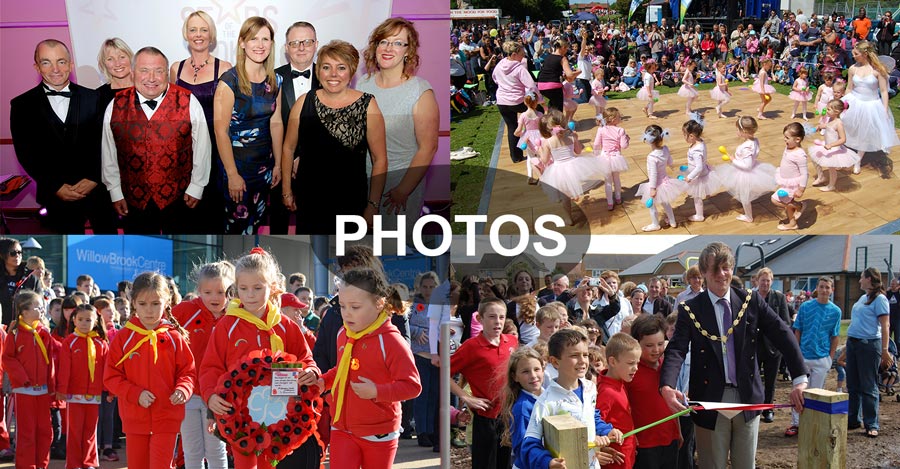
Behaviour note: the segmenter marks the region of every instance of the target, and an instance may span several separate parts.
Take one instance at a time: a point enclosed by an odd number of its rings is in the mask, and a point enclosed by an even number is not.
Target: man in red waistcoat
[[[192,209],[196,206],[209,179],[211,160],[211,142],[203,111],[199,101],[186,90],[168,82],[169,63],[164,54],[154,47],[144,47],[135,54],[132,64],[135,86],[119,92],[107,108],[104,116],[102,145],[103,181],[109,191],[114,208],[122,218],[126,233],[144,233],[151,234],[184,232],[184,223],[189,223]]]

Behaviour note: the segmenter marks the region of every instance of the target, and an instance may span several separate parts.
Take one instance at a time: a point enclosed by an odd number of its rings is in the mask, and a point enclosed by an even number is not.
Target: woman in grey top
[[[417,217],[422,207],[424,186],[422,182],[435,154],[438,145],[439,111],[436,99],[429,83],[425,80],[414,75],[419,63],[417,51],[419,44],[419,36],[412,22],[399,17],[387,19],[374,29],[370,36],[364,58],[368,74],[357,83],[357,89],[375,95],[384,116],[387,140],[388,172],[383,203],[380,211],[382,215],[401,214]],[[384,222],[388,229],[395,226],[395,217],[388,217]]]

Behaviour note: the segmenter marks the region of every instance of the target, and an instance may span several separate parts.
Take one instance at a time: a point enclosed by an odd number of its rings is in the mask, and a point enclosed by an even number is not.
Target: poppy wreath
[[[275,423],[261,423],[254,421],[250,414],[249,402],[254,388],[260,386],[270,386],[272,382],[272,370],[282,368],[297,368],[296,357],[290,354],[268,350],[257,350],[249,353],[247,357],[219,378],[216,389],[218,395],[233,406],[229,413],[215,416],[217,435],[236,450],[245,455],[261,455],[274,466],[306,441],[311,436],[315,438],[318,420],[321,415],[322,400],[317,386],[300,386],[299,396],[291,396],[286,403],[286,415]]]

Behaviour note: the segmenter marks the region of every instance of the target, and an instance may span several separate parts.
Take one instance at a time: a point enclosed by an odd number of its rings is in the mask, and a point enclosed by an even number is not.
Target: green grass
[[[453,198],[452,214],[477,214],[487,172],[489,168],[498,128],[502,120],[496,106],[490,106],[477,108],[467,114],[459,116],[454,115],[451,120],[451,149],[456,150],[466,146],[471,147],[481,155],[462,161],[452,161],[451,166],[451,191]],[[453,223],[453,229],[454,233],[463,233],[466,225],[460,223]]]

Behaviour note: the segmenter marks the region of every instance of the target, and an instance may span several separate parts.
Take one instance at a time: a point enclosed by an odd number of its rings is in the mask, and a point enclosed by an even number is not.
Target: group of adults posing
[[[115,233],[120,223],[126,233],[208,233],[251,234],[268,222],[271,232],[287,234],[290,214],[296,212],[296,233],[327,234],[335,232],[335,215],[362,215],[370,224],[375,213],[418,215],[422,205],[424,178],[438,145],[439,111],[429,82],[416,76],[420,38],[413,23],[403,18],[389,18],[373,29],[362,56],[367,72],[352,89],[350,85],[360,63],[360,52],[350,43],[336,39],[319,48],[315,26],[300,20],[286,29],[284,50],[290,62],[276,69],[276,31],[265,17],[249,17],[240,28],[235,66],[214,56],[217,28],[208,13],[196,10],[185,19],[182,32],[190,57],[171,63],[161,50],[149,45],[135,52],[120,38],[107,39],[100,47],[97,64],[108,82],[94,91],[70,82],[72,63],[67,45],[55,39],[42,40],[35,49],[35,69],[42,75],[42,83],[11,101],[10,124],[17,159],[37,185],[37,200],[46,210],[50,229],[62,233],[83,233],[88,219],[93,233]]]

